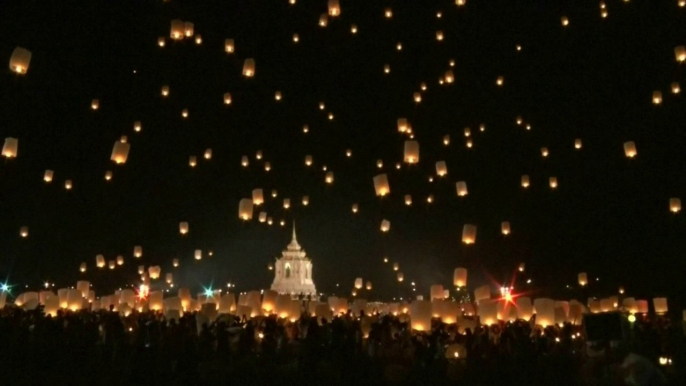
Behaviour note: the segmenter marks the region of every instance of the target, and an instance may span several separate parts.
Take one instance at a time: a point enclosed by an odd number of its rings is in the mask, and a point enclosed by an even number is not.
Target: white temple
[[[312,277],[312,263],[302,248],[298,243],[296,238],[295,223],[293,227],[292,241],[282,253],[282,257],[277,259],[276,263],[275,276],[271,289],[281,294],[304,295],[316,296],[317,292]]]

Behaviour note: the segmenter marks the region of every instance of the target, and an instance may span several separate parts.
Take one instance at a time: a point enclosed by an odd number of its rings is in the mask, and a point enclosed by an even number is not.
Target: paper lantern
[[[582,140],[578,138],[574,140],[574,148],[577,149],[577,150],[582,148]]]
[[[462,237],[462,242],[465,244],[474,244],[476,239],[477,228],[475,225],[469,224],[465,224],[463,228]]]
[[[20,235],[23,239],[24,238],[28,237],[29,233],[29,229],[28,226],[23,226],[21,227],[20,228]]]
[[[238,216],[241,220],[246,221],[252,220],[253,204],[251,199],[247,198],[243,198],[238,204]]]
[[[477,304],[485,300],[489,300],[491,297],[491,290],[490,285],[484,285],[479,287],[474,290],[474,298]]]
[[[243,76],[244,76],[249,78],[254,76],[255,74],[255,60],[251,58],[249,58],[244,61],[243,71],[242,72]]]
[[[329,16],[334,17],[340,16],[341,10],[339,2],[339,0],[328,0],[328,12]]]
[[[403,282],[404,280],[404,276],[402,272],[397,272],[397,278],[398,282]]]
[[[554,325],[555,321],[555,311],[554,309],[555,303],[552,299],[544,298],[539,298],[534,300],[534,307],[536,314],[536,323],[544,328],[551,325]]]
[[[549,185],[551,189],[556,189],[558,185],[558,182],[556,177],[549,177]]]
[[[636,300],[636,304],[638,311],[638,313],[645,314],[647,314],[649,310],[648,309],[648,301],[646,300]]]
[[[431,329],[432,306],[430,302],[426,301],[418,301],[411,302],[410,307],[410,315],[411,329],[419,331],[430,331]]]
[[[318,23],[320,27],[326,27],[328,24],[328,15],[324,13],[320,15]]]
[[[519,272],[524,272],[525,270],[525,265],[526,267],[525,263],[520,263],[518,267]]]
[[[443,286],[439,284],[435,284],[430,287],[430,296],[432,301],[436,299],[439,300],[443,300],[444,298],[444,290]]]
[[[171,21],[171,26],[170,37],[175,40],[180,40],[184,38],[184,24],[183,20],[175,19]]]
[[[275,94],[275,99],[276,101],[280,101],[282,99],[282,95],[280,91],[276,91]]]
[[[165,38],[163,37],[159,37],[157,42],[160,47],[164,47],[166,44]]]
[[[294,33],[293,36],[293,40],[295,43],[299,42],[299,35],[296,33]]]
[[[197,160],[196,156],[190,156],[189,159],[189,166],[191,167],[195,167],[197,164]]]
[[[246,156],[242,156],[241,160],[241,164],[243,167],[247,167],[249,164],[249,158]]]
[[[676,46],[674,49],[675,57],[678,62],[682,62],[686,61],[686,47],[684,46]]]
[[[609,312],[613,310],[613,300],[610,298],[603,298],[601,299],[600,300],[600,312]]]
[[[467,283],[467,272],[468,272],[466,268],[459,267],[454,270],[453,282],[455,287],[466,287]]]
[[[486,299],[479,302],[478,309],[478,314],[480,323],[487,326],[499,323],[498,322],[498,306],[499,302],[496,300]]]
[[[187,110],[185,107],[182,111],[182,114],[181,114],[183,118],[187,118],[189,114],[188,108]]]
[[[354,24],[352,24],[350,29],[352,34],[356,34],[358,30],[357,26]]]
[[[668,309],[667,298],[662,297],[664,298],[654,298],[653,300],[653,304],[655,311],[656,314],[661,315],[659,314],[664,314],[668,312]]]
[[[189,226],[188,222],[180,222],[179,225],[179,231],[181,235],[184,235],[188,233],[189,231]]]
[[[420,103],[422,99],[421,94],[420,92],[415,92],[413,95],[413,99],[415,102],[416,103]]]
[[[419,160],[419,143],[416,141],[405,141],[404,146],[404,162],[411,164],[417,163]]]
[[[447,166],[445,161],[438,161],[435,166],[437,175],[441,177],[445,176],[447,173]]]
[[[406,118],[399,118],[397,121],[397,127],[399,132],[404,133],[408,130],[409,126],[408,122]]]
[[[673,94],[679,94],[680,92],[680,86],[678,82],[672,82],[670,87]]]
[[[409,195],[405,195],[404,200],[405,204],[408,206],[410,206],[412,203],[412,196],[408,194]]]
[[[139,265],[137,271],[139,275],[144,275],[145,273],[145,266],[143,265]]]
[[[541,153],[543,157],[547,157],[549,154],[549,152],[547,148],[546,147],[542,147],[541,149]]]
[[[196,35],[195,41],[197,45],[200,45],[202,42],[202,38],[200,34]]]
[[[504,77],[502,76],[498,76],[496,80],[496,84],[499,86],[502,86],[504,83]]]
[[[325,182],[328,184],[332,184],[334,179],[334,175],[333,172],[329,171],[331,172],[327,172],[325,178]]]
[[[501,223],[501,233],[504,235],[509,235],[511,230],[510,228],[510,224],[508,221],[504,221],[502,222]]]
[[[227,92],[228,93],[224,93],[223,97],[223,101],[225,105],[230,105],[232,101],[232,99],[231,94]]]
[[[102,268],[105,267],[106,263],[105,259],[103,255],[97,255],[96,258],[96,265],[98,268]]]
[[[584,286],[588,284],[587,274],[584,272],[582,272],[578,274],[578,282],[580,286]]]
[[[382,197],[390,193],[390,188],[387,175],[386,173],[375,176],[373,180],[375,191],[377,196],[381,196]]]
[[[73,312],[81,310],[83,305],[83,299],[81,291],[77,289],[67,289],[67,308]]]
[[[625,298],[624,300],[623,298],[622,306],[625,312],[630,312],[628,313],[634,314],[638,312],[638,309],[636,301],[634,298]]]
[[[16,47],[13,51],[10,58],[9,63],[9,68],[13,71],[18,74],[25,74],[28,70],[32,55],[31,52],[21,47]]]
[[[151,280],[155,280],[159,278],[161,273],[161,268],[158,266],[151,266],[149,267],[148,268],[148,273]]]
[[[191,22],[186,21],[185,23],[184,21],[184,34],[186,37],[190,37],[194,35],[194,24]]]
[[[252,197],[253,205],[258,206],[263,204],[264,200],[263,189],[254,189],[252,192]]]
[[[121,265],[120,266],[124,264],[124,259],[122,255],[118,255],[116,258],[116,261],[117,265]]]
[[[515,299],[515,303],[518,313],[518,318],[529,321],[533,315],[533,306],[530,297],[518,297]]]
[[[467,185],[465,181],[460,181],[456,183],[456,185],[457,195],[461,197],[466,196],[468,193]]]
[[[44,178],[43,178],[46,183],[51,183],[53,179],[54,173],[54,171],[52,170],[46,170],[44,174]]]
[[[399,263],[395,262],[397,263],[393,263],[393,269],[394,271],[398,271],[399,267]]]
[[[447,70],[444,75],[444,79],[446,83],[451,84],[453,83],[455,78],[452,70]]]
[[[654,91],[652,95],[652,100],[653,104],[658,105],[662,103],[662,95],[661,91]]]
[[[197,248],[194,252],[194,256],[195,260],[201,260],[202,258],[202,250],[198,249]]]
[[[161,89],[161,94],[164,98],[165,97],[169,95],[169,86],[163,86]]]
[[[7,158],[13,158],[17,156],[18,152],[18,139],[10,137],[8,137],[7,139],[6,137],[2,150],[2,155]]]
[[[230,54],[234,53],[235,50],[234,41],[233,39],[225,39],[224,45],[225,51],[225,52]]]
[[[530,184],[530,180],[528,175],[522,175],[521,180],[521,186],[524,188],[528,188]]]
[[[65,179],[65,189],[67,190],[71,190],[73,186],[72,180],[71,179],[67,179],[66,181]]]
[[[264,293],[261,305],[261,309],[265,311],[268,314],[276,311],[276,301],[278,297],[278,292],[271,290],[266,290]]]
[[[91,103],[91,107],[94,111],[95,110],[99,109],[99,99],[93,99]]]
[[[569,20],[566,16],[562,16],[561,18],[561,22],[562,26],[568,26],[569,24]]]
[[[209,148],[205,150],[204,155],[203,155],[206,160],[210,160],[212,157],[212,149],[209,149]]]
[[[440,31],[436,31],[435,36],[437,41],[442,41],[444,37],[443,31],[439,30]]]
[[[383,68],[383,70],[385,74],[389,74],[390,72],[390,66],[389,64],[385,64]]]
[[[109,269],[115,269],[116,267],[116,261],[114,260],[110,260],[109,262],[108,260],[108,265]]]
[[[387,18],[392,18],[393,14],[392,9],[390,8],[386,8],[384,11],[384,16]]]
[[[674,213],[677,213],[681,211],[681,202],[680,198],[670,198],[669,203],[670,211]]]
[[[283,201],[283,208],[285,209],[289,209],[290,207],[290,199],[288,198],[284,198]]]
[[[354,284],[354,288],[359,289],[361,289],[363,286],[363,279],[361,278],[356,278]]]
[[[637,155],[636,146],[634,142],[633,141],[629,141],[624,143],[624,148],[625,156],[629,158],[633,158]]]
[[[179,260],[178,258],[174,258],[173,261],[173,267],[178,267],[179,265]]]
[[[118,164],[123,164],[126,162],[129,152],[130,148],[130,144],[119,141],[116,141],[114,144],[111,156],[111,160]]]
[[[173,274],[171,273],[166,273],[165,276],[165,282],[168,284],[172,284],[173,282]]]
[[[81,273],[86,272],[87,266],[85,262],[84,262],[80,264],[80,268],[79,269]]]
[[[303,196],[302,201],[303,206],[308,206],[309,204],[309,196]]]
[[[373,287],[371,281],[367,281],[365,284],[365,286],[366,290],[371,291]]]

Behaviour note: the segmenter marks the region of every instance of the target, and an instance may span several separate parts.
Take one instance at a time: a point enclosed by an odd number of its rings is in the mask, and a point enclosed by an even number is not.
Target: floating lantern
[[[382,197],[390,193],[390,188],[387,176],[388,175],[384,173],[376,176],[373,179],[374,186],[375,190],[377,196],[381,196]]]
[[[521,180],[521,186],[524,188],[528,188],[530,184],[530,180],[528,175],[522,175]]]
[[[309,196],[303,196],[302,201],[303,206],[308,206],[309,204]]]
[[[164,98],[165,97],[169,95],[169,86],[163,86],[161,89],[161,94]]]
[[[329,16],[335,17],[340,16],[341,10],[339,2],[339,0],[329,0],[328,3],[328,12]]]
[[[139,121],[135,121],[133,127],[135,132],[140,132],[142,128],[141,122]]]
[[[180,40],[184,38],[184,24],[183,20],[175,19],[171,21],[171,26],[170,37],[175,40]]]
[[[247,167],[249,163],[249,160],[247,156],[242,156],[241,160],[241,164],[243,167]]]
[[[91,103],[91,107],[93,110],[97,110],[99,107],[99,100],[97,99],[93,99]]]
[[[551,189],[556,189],[558,185],[558,182],[556,177],[550,177],[549,180],[549,184]]]
[[[254,76],[255,72],[255,63],[254,59],[250,58],[249,58],[245,60],[242,73],[243,75],[244,76],[249,78]]]
[[[359,289],[361,289],[363,286],[363,279],[361,278],[356,278],[354,284],[354,288]]]
[[[67,190],[71,190],[73,186],[72,180],[71,179],[67,179],[66,181],[65,179],[65,189]]]
[[[436,31],[436,39],[437,41],[441,41],[445,38],[444,37],[443,31],[439,30],[440,31]]]
[[[278,193],[276,189],[273,189],[271,193],[271,196],[274,198],[276,198]]]
[[[406,205],[409,206],[412,204],[412,196],[408,194],[406,196],[405,194],[404,200]]]
[[[263,190],[261,189],[254,189],[252,192],[252,199],[253,205],[258,206],[264,203],[264,199]]]
[[[496,82],[496,83],[498,86],[502,86],[504,82],[504,77],[502,76],[498,76]]]
[[[29,233],[29,229],[28,226],[23,226],[21,227],[20,228],[20,235],[23,239],[24,238],[28,237]]]
[[[159,37],[158,40],[158,46],[163,47],[166,45],[166,42],[164,37]]]
[[[668,313],[668,309],[667,298],[654,298],[653,300],[654,310],[655,308],[655,313],[659,315]]]
[[[652,100],[653,104],[658,105],[662,103],[662,95],[661,91],[654,91],[652,96]]]
[[[433,202],[434,198],[434,196],[433,195],[429,195],[427,198],[427,203],[429,203],[429,204]]]
[[[629,158],[634,158],[637,154],[636,146],[634,142],[633,141],[629,141],[624,143],[624,148],[625,156]]]
[[[456,185],[457,195],[461,197],[466,196],[468,193],[467,185],[465,181],[460,181],[456,183]]]
[[[232,98],[231,94],[227,92],[228,93],[224,93],[223,98],[223,100],[225,105],[230,105],[232,102]]]
[[[545,298],[534,299],[534,308],[536,312],[536,323],[544,328],[550,325],[554,325],[555,321],[555,304],[554,300]]]
[[[671,90],[673,94],[679,94],[680,92],[680,86],[678,82],[672,82],[671,85]]]
[[[455,287],[466,287],[467,283],[467,272],[468,272],[466,268],[459,267],[454,270],[453,282]]]
[[[451,84],[453,83],[455,78],[452,70],[447,70],[444,75],[444,79],[446,83]],[[426,85],[424,83],[424,88],[421,90],[425,90],[426,89]]]
[[[581,149],[582,147],[582,140],[577,138],[574,142],[574,148],[577,149]]]
[[[586,286],[588,283],[587,274],[584,272],[582,272],[578,274],[578,282],[581,287]]]
[[[208,149],[210,148],[206,149],[205,154],[204,152],[204,157],[206,160],[210,160],[212,157],[212,149]]]
[[[187,118],[189,116],[189,112],[187,108],[185,108],[183,109],[181,114],[183,118]]]
[[[399,263],[395,262],[397,263],[393,263],[393,269],[394,271],[398,271],[399,269]]]
[[[436,172],[438,176],[442,177],[446,175],[447,173],[447,166],[445,161],[439,161],[437,162],[436,163]]]
[[[139,258],[142,257],[142,247],[140,246],[134,246],[134,249],[133,254],[135,258]]]
[[[6,137],[2,150],[2,156],[3,156],[7,158],[14,158],[17,156],[18,152],[18,139],[10,137],[8,137],[7,139]]]
[[[333,172],[329,171],[331,172],[327,172],[325,178],[325,182],[328,184],[332,184],[334,179],[334,175]]]
[[[188,222],[180,222],[179,225],[179,231],[181,235],[184,235],[188,233],[189,231],[189,226]]]
[[[268,172],[271,170],[271,166],[270,162],[265,162],[264,167],[265,171]]]
[[[443,143],[446,147],[447,146],[450,144],[450,135],[445,135],[443,138]]]
[[[231,54],[235,52],[235,50],[234,39],[225,39],[224,46],[226,54],[227,53]]]
[[[99,254],[99,255],[96,256],[96,265],[98,268],[102,268],[105,267],[106,263],[104,256]]]
[[[352,207],[352,211],[353,213],[357,213],[358,211],[358,204],[353,204]]]
[[[108,263],[109,270],[110,268],[111,270],[116,268],[116,262],[115,260],[110,260]]]
[[[669,203],[670,211],[674,213],[677,213],[681,211],[681,202],[680,198],[670,198]]]
[[[366,290],[371,291],[373,287],[372,288],[372,283],[371,281],[367,281],[365,285]]]
[[[161,268],[158,266],[150,266],[148,269],[148,273],[151,280],[155,280],[159,278],[161,273]]]
[[[473,142],[471,138],[469,138],[466,140],[466,144],[467,148],[471,148],[473,146]]]
[[[684,46],[675,46],[674,51],[677,62],[682,62],[686,61],[686,47]],[[680,4],[682,1],[680,0]]]
[[[260,212],[259,217],[258,215],[258,220],[260,223],[264,223],[266,221],[267,217],[267,213],[265,212]]]
[[[462,242],[465,244],[474,244],[476,239],[477,228],[475,225],[469,224],[465,224],[463,228],[462,237]]]
[[[120,266],[124,264],[124,259],[122,255],[118,255],[116,258],[116,261],[117,265],[121,265]]]
[[[245,199],[240,199],[239,206],[239,218],[242,220],[247,221],[252,219],[253,211],[253,204],[252,200],[243,198]]]
[[[290,207],[290,199],[288,198],[284,198],[283,203],[283,208],[285,209],[289,209]]]
[[[189,159],[189,166],[191,167],[195,167],[197,165],[197,161],[196,156],[190,156]]]
[[[420,103],[422,99],[421,94],[422,93],[416,92],[413,95],[413,99],[416,103]]]
[[[296,33],[294,33],[293,36],[293,41],[294,43],[298,43],[299,41],[299,35]]]
[[[392,9],[390,8],[386,8],[384,11],[384,16],[389,19],[392,18],[393,14]]]
[[[9,63],[9,68],[16,73],[21,75],[26,74],[31,60],[32,54],[31,52],[21,47],[16,47],[13,51],[10,58]]]
[[[518,267],[519,272],[524,272],[525,270],[525,263],[520,263]]]
[[[174,258],[172,261],[173,263],[173,267],[178,267],[179,265],[179,260],[178,258]]]
[[[432,306],[430,301],[422,301],[418,300],[410,303],[410,318],[411,326],[412,330],[423,331],[431,331]]]
[[[561,22],[562,26],[566,26],[565,27],[569,25],[569,21],[567,17],[566,16],[562,16],[561,18]]]
[[[194,24],[191,22],[184,22],[184,34],[186,37],[190,37],[194,35]]]
[[[280,101],[282,99],[282,95],[280,91],[276,91],[275,94],[275,99],[276,101]]]
[[[501,231],[503,235],[509,235],[510,233],[510,224],[508,221],[505,221],[501,222]]]
[[[194,252],[194,256],[195,260],[201,260],[202,258],[202,250],[198,249],[197,248]]]
[[[86,272],[86,263],[81,263],[81,266],[79,267],[79,271],[84,272]]]
[[[111,155],[111,160],[118,164],[123,164],[126,162],[130,149],[130,144],[119,141],[115,141]]]
[[[485,299],[480,301],[478,307],[478,312],[479,320],[481,324],[489,326],[498,323],[498,300]]]
[[[352,34],[356,34],[358,29],[356,25],[354,24],[352,24],[350,29]]]
[[[399,132],[404,133],[408,130],[409,126],[408,122],[406,118],[399,118],[397,121],[397,127]]]
[[[305,162],[306,166],[311,166],[313,161],[313,159],[311,155],[307,155],[305,158]]]
[[[390,66],[389,64],[385,64],[383,70],[385,74],[391,73],[390,72]]]
[[[44,178],[43,178],[46,183],[51,183],[53,179],[54,173],[54,171],[52,170],[46,170],[44,174]]]
[[[397,272],[397,281],[399,282],[403,282],[404,280],[404,276],[402,272]]]
[[[388,232],[390,229],[390,222],[387,220],[382,220],[380,229],[381,229],[382,232]]]
[[[406,163],[413,164],[419,162],[419,143],[416,141],[404,141],[404,160]]]
[[[328,15],[326,14],[321,14],[318,23],[320,27],[326,27],[328,24]]]

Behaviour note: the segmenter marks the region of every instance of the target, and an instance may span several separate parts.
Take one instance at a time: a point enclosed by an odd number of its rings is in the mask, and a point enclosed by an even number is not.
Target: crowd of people
[[[581,327],[568,324],[543,328],[526,321],[464,329],[435,320],[430,332],[412,331],[406,318],[389,315],[343,315],[327,320],[304,315],[295,322],[270,316],[251,318],[224,314],[209,323],[195,313],[185,313],[181,318],[167,320],[163,313],[135,311],[125,317],[114,311],[61,311],[56,317],[46,316],[39,309],[28,311],[15,307],[6,307],[0,314],[0,380],[12,381],[8,385],[32,384],[167,385],[352,385],[643,385],[686,384],[681,367],[684,361],[684,334],[680,326],[671,325],[667,319],[640,318],[632,324],[626,338],[619,342],[588,342]],[[462,355],[452,354],[451,347],[463,347]]]

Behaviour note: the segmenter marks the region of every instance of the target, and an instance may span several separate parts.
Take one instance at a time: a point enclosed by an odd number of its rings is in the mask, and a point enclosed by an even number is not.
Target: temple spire
[[[296,235],[295,222],[296,221],[293,221],[292,242],[288,245],[287,249],[290,251],[299,251],[301,248],[297,241]]]
[[[293,224],[292,239],[294,241],[297,243],[296,232],[295,224],[295,220],[293,220]]]

